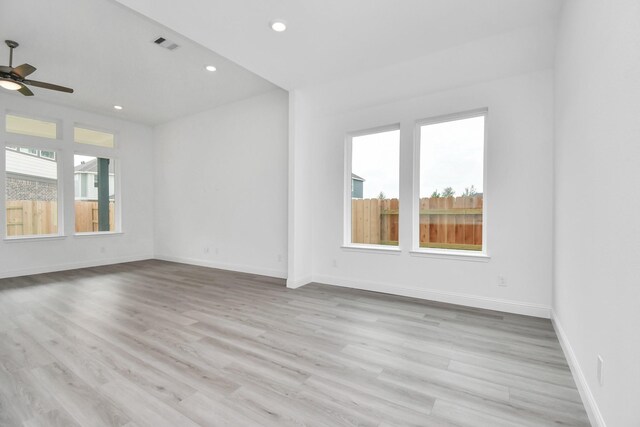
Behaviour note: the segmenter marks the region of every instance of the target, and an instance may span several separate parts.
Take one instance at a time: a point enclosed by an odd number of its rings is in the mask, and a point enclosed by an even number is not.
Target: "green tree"
[[[465,190],[463,194],[463,196],[468,197],[472,197],[477,195],[478,194],[476,189],[475,189],[474,185],[470,185],[472,186],[468,188],[465,188]]]
[[[386,196],[383,191],[380,191],[379,196],[378,194],[378,199],[381,200],[387,199],[386,198]]]
[[[438,192],[437,188],[431,195],[430,197],[433,198],[440,198],[441,196],[442,195]]]
[[[442,197],[452,197],[455,195],[455,191],[451,188],[453,187],[445,187],[442,193]]]

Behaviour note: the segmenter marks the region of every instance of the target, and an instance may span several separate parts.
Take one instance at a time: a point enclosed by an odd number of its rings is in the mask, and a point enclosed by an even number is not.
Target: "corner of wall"
[[[552,308],[551,315],[551,320],[555,331],[570,368],[589,419],[592,425],[596,427],[606,427],[606,424],[584,374],[567,336],[555,311]]]

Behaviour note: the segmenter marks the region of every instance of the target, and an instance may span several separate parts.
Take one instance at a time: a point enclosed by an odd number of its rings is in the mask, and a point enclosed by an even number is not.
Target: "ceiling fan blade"
[[[23,64],[19,66],[14,68],[13,69],[13,73],[17,75],[21,78],[23,79],[27,77],[29,75],[36,71],[36,68],[32,66],[29,64]]]
[[[73,89],[53,84],[42,82],[31,80],[24,80],[23,83],[29,85],[47,89],[64,92],[69,93],[73,93],[74,91]]]
[[[13,69],[11,68],[13,67],[5,66],[0,66],[0,73],[6,74],[10,74]]]
[[[33,92],[27,87],[25,85],[21,84],[21,88],[17,90],[19,92],[25,96],[34,96]]]

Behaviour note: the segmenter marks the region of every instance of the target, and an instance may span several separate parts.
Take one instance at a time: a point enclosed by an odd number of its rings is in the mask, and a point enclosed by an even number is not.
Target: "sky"
[[[483,163],[484,141],[484,116],[421,126],[420,143],[420,197],[429,197],[436,189],[440,192],[447,187],[452,187],[458,197],[465,189],[473,185],[478,193],[483,192]]]
[[[74,154],[74,166],[76,166],[80,165],[83,161],[86,162],[87,162],[96,158],[95,156],[90,156]]]
[[[352,172],[365,179],[363,195],[364,198],[377,198],[382,190],[387,198],[397,198],[399,194],[399,144],[400,130],[394,130],[385,132],[354,137],[352,141]]]
[[[420,127],[420,197],[428,197],[437,189],[440,193],[446,187],[452,187],[457,195],[461,195],[465,189],[473,185],[478,193],[483,192],[484,116],[427,125]],[[352,140],[352,172],[365,179],[363,198],[377,198],[382,191],[387,198],[397,198],[399,194],[399,148],[400,130],[383,132],[355,137]]]

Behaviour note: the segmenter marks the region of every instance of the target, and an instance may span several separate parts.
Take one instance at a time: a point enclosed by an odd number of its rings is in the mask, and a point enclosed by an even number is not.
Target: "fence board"
[[[56,201],[10,200],[6,201],[6,230],[7,236],[39,235],[58,234],[58,206]],[[76,222],[75,226],[76,232],[87,232],[98,231],[97,216],[97,202],[93,201],[75,201],[75,210]],[[114,231],[115,206],[111,201],[109,214],[110,224],[110,230]]]
[[[370,200],[363,200],[363,238],[362,243],[371,243],[370,235],[371,221],[371,211],[370,207],[371,205]]]
[[[419,231],[420,245],[425,247],[472,250],[482,250],[482,230],[483,200],[482,196],[463,196],[444,198],[422,198],[419,202],[420,217],[419,222]],[[352,243],[381,244],[397,244],[399,237],[399,199],[352,199]]]

